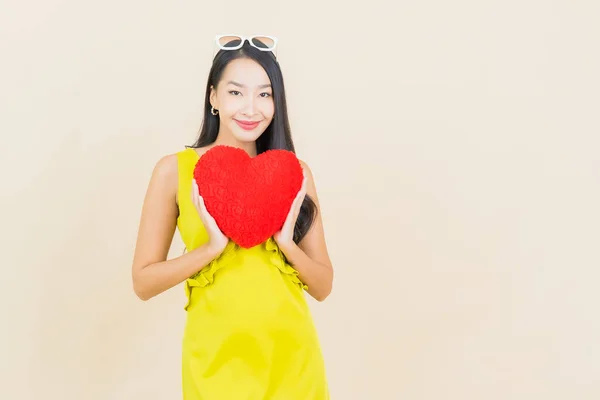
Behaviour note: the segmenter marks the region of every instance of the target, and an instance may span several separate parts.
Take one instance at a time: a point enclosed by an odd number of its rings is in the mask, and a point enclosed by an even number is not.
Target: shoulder
[[[153,175],[154,176],[159,179],[166,179],[176,177],[178,172],[178,153],[173,153],[171,154],[165,155],[158,159],[154,166]]]
[[[178,157],[178,153],[171,153],[173,154],[168,154],[161,157],[155,162],[151,176],[149,185],[149,189],[154,193],[161,193],[165,196],[171,197],[176,199],[176,196],[178,188],[178,163],[179,165]]]
[[[308,179],[312,180],[313,178],[312,170],[310,168],[308,164],[304,161],[300,159],[298,159],[298,160],[304,171],[307,178]]]
[[[308,164],[304,161],[299,159],[300,164],[302,167],[306,178],[307,190],[307,194],[316,199],[317,196],[314,176],[312,171]]]

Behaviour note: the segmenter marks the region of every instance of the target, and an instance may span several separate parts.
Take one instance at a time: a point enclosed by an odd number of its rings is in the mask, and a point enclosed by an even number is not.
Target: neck
[[[255,141],[249,142],[245,142],[237,140],[232,134],[224,134],[221,130],[218,134],[217,138],[214,143],[214,145],[225,145],[240,148],[248,153],[251,157],[255,157],[257,154],[256,143]]]

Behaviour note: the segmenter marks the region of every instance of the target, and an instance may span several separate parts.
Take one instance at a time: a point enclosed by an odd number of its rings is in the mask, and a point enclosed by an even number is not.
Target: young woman
[[[331,292],[333,272],[325,241],[319,204],[311,169],[300,160],[305,178],[303,186],[292,205],[282,229],[265,242],[249,249],[240,247],[224,235],[206,208],[193,178],[194,167],[205,152],[217,145],[235,146],[244,150],[252,157],[271,149],[284,149],[295,152],[288,121],[284,84],[281,71],[273,51],[277,39],[266,37],[239,37],[217,37],[220,48],[213,61],[206,88],[204,115],[200,136],[194,145],[159,160],[154,169],[144,202],[132,270],[134,292],[143,300],[147,300],[185,281],[187,321],[184,329],[182,360],[183,396],[185,400],[316,400],[329,399],[324,363],[317,335],[304,295],[304,290],[319,302],[325,300]],[[180,232],[188,252],[176,258],[166,259],[176,227]]]

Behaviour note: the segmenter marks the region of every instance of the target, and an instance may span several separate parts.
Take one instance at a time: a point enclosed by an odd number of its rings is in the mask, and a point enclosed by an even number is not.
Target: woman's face
[[[244,58],[231,61],[224,70],[216,89],[211,89],[210,104],[220,113],[213,118],[220,118],[220,127],[221,133],[230,133],[237,141],[244,142],[254,141],[262,134],[272,121],[274,114],[273,94],[269,78],[262,66],[253,60]]]

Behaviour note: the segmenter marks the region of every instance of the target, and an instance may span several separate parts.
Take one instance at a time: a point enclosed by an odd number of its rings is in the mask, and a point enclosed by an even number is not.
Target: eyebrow
[[[232,84],[239,87],[243,88],[247,87],[246,86],[237,82],[233,81],[229,81],[228,84]],[[258,88],[266,88],[271,87],[271,84],[266,84],[262,85],[259,85]]]

